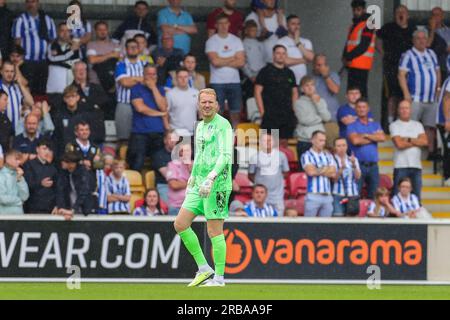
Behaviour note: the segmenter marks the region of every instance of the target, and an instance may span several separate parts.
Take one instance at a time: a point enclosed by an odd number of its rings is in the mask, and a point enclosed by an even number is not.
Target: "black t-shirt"
[[[7,152],[9,150],[10,144],[10,140],[14,133],[14,129],[12,128],[12,124],[7,115],[6,112],[0,112],[0,145],[2,146],[3,152]]]
[[[399,62],[403,53],[412,48],[413,44],[412,42],[413,34],[416,29],[416,25],[409,24],[407,28],[401,28],[395,21],[390,23],[386,24],[379,30],[377,34],[379,38],[383,40],[383,45],[385,54],[384,57],[384,63],[385,67],[392,68],[398,68]]]
[[[155,152],[152,156],[152,165],[153,169],[155,172],[155,176],[156,184],[167,184],[167,182],[163,175],[159,172],[159,168],[160,169],[167,166],[170,161],[172,161],[171,156],[171,152],[168,151],[164,148]]]
[[[266,115],[274,115],[280,117],[289,117],[294,115],[292,104],[292,89],[296,87],[296,79],[294,73],[288,68],[279,69],[272,64],[269,64],[260,71],[256,79],[256,84],[260,85],[264,87],[262,94],[265,110],[264,109]]]

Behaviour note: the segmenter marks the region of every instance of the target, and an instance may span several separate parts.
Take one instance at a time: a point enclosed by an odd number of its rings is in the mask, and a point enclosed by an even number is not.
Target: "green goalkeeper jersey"
[[[233,133],[230,122],[217,113],[211,122],[207,123],[201,121],[197,126],[195,138],[195,157],[191,175],[195,178],[195,184],[194,188],[197,189],[206,179],[209,174],[214,170],[217,174],[212,190],[212,192],[225,191],[232,191],[232,185]]]

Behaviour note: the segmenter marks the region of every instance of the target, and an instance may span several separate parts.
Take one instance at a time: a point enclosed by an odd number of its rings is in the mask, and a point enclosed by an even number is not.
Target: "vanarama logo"
[[[361,266],[369,264],[374,265],[397,265],[418,266],[423,260],[423,248],[421,243],[416,240],[399,241],[378,239],[373,241],[369,241],[362,239],[348,240],[344,239],[338,240],[323,239],[316,241],[309,239],[300,239],[296,242],[289,239],[270,239],[264,240],[256,238],[252,239],[240,230],[224,230],[227,245],[226,274],[238,274],[244,271],[251,262],[264,264],[273,263],[284,265],[293,264],[328,265],[336,264],[341,265],[347,264]]]

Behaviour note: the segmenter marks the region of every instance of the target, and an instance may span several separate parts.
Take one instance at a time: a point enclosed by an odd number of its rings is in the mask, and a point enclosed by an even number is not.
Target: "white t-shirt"
[[[189,88],[186,90],[182,90],[176,87],[167,92],[166,97],[168,104],[169,120],[170,127],[175,130],[181,135],[185,136],[184,132],[188,133],[191,137],[194,132],[195,123],[197,120],[197,104],[199,91],[193,88]]]
[[[245,50],[242,41],[237,37],[229,33],[226,38],[221,38],[217,33],[206,42],[206,47],[205,51],[207,54],[213,52],[217,53],[220,58],[226,58],[233,57],[236,53],[241,52],[245,53]],[[240,83],[239,69],[236,68],[226,67],[217,68],[210,64],[211,76],[210,84],[233,84]]]
[[[288,35],[278,40],[277,45],[284,45],[287,49],[287,54],[289,58],[297,58],[295,59],[303,58],[303,54],[298,47],[294,39],[290,38]],[[289,67],[294,73],[296,77],[297,84],[300,84],[301,79],[307,74],[307,69],[306,64],[300,64]],[[300,41],[307,50],[313,50],[313,46],[311,41],[307,39],[300,37]]]
[[[278,18],[276,13],[271,17],[266,17],[264,18],[267,30],[271,32],[276,32],[279,26],[278,23]],[[253,12],[246,17],[245,22],[246,22],[250,20],[254,20],[256,23],[258,28],[257,35],[259,37],[262,31],[262,28],[259,22],[259,18],[257,14]],[[284,15],[283,19],[284,21],[284,25],[287,25],[286,21],[286,17]]]
[[[394,168],[398,169],[401,168],[413,168],[422,169],[421,156],[421,149],[418,147],[413,147],[403,150],[395,149],[394,158]],[[412,138],[416,139],[420,135],[425,133],[423,125],[419,122],[412,120],[408,122],[397,120],[390,125],[390,132],[392,137],[398,136],[405,138]]]

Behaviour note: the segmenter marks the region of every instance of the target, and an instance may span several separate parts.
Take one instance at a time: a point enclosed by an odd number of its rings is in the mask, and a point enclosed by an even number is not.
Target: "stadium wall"
[[[226,276],[228,281],[242,283],[364,283],[379,280],[383,283],[408,283],[450,284],[450,222],[433,220],[428,224],[422,221],[354,219],[312,219],[304,218],[296,220],[233,218],[226,222],[227,255]],[[58,217],[36,216],[21,217],[0,217],[0,282],[22,281],[27,282],[44,281],[65,282],[76,276],[85,282],[188,282],[196,270],[196,266],[173,229],[173,217],[78,217],[69,223]],[[212,263],[212,252],[204,223],[196,222],[193,227],[205,249],[207,259]]]

